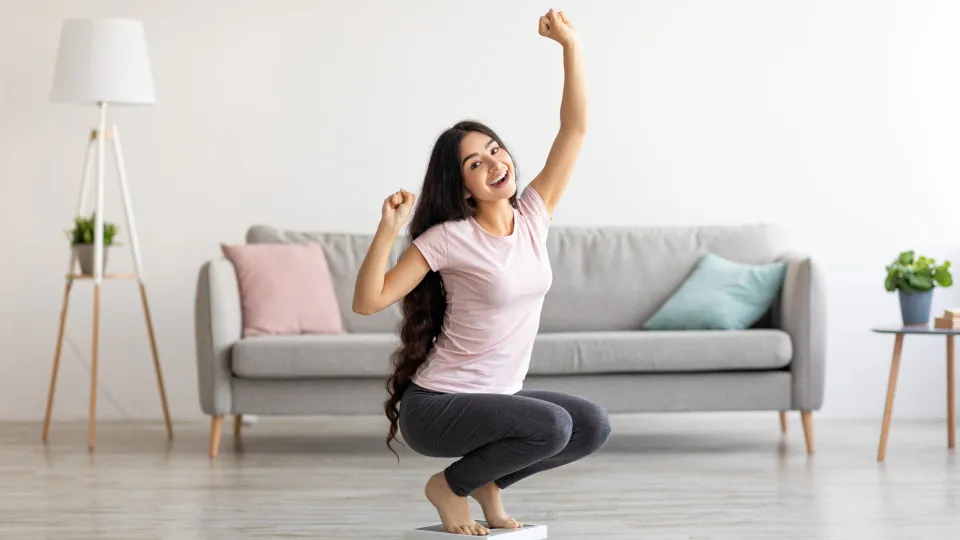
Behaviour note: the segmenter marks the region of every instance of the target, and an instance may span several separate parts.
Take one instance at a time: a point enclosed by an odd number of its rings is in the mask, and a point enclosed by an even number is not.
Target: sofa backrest
[[[554,276],[553,284],[544,301],[540,330],[545,332],[638,330],[683,282],[694,268],[701,254],[711,252],[732,260],[749,263],[772,262],[784,251],[777,228],[764,224],[740,226],[666,227],[551,227],[548,238],[548,249]],[[247,243],[316,242],[324,248],[346,331],[354,333],[394,332],[401,317],[400,302],[372,316],[356,315],[351,308],[356,277],[374,235],[367,234],[284,230],[256,224],[247,231]],[[394,265],[408,245],[408,237],[400,236],[393,246],[388,267]]]
[[[677,289],[690,274],[703,253],[710,252],[735,261],[750,263],[772,262],[780,252],[776,229],[766,225],[742,226],[670,227],[554,227],[548,235],[548,248],[554,275],[553,284],[544,302],[540,328],[542,332],[638,330]]]

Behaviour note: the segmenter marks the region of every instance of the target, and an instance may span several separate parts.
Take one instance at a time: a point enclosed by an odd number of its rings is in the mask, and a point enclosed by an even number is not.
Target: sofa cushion
[[[790,336],[780,330],[744,330],[746,331],[622,332],[542,333],[537,336],[530,367],[530,375],[560,375],[573,374],[714,371],[779,369],[787,365],[792,357]],[[355,335],[266,336],[244,339],[234,344],[232,360],[233,372],[242,378],[367,377],[386,377],[390,368],[390,357],[398,343],[395,335],[384,333]]]
[[[309,243],[300,245],[221,245],[223,253],[232,263],[236,271],[241,301],[244,336],[306,334],[337,334],[343,331],[340,308],[331,283],[327,262],[322,247]]]
[[[749,265],[728,260],[708,252],[701,259],[693,273],[654,315],[645,323],[644,328],[650,330],[741,330],[749,328],[767,312],[782,287],[787,263],[781,262],[757,265]]]
[[[243,339],[233,344],[232,357],[232,369],[235,375],[246,378],[354,377],[384,377],[389,374],[390,356],[399,344],[396,335],[384,333],[376,334],[358,334],[283,336],[261,336]]]
[[[371,316],[360,315],[353,312],[352,307],[354,291],[357,275],[372,241],[374,235],[330,232],[291,231],[263,225],[256,225],[249,228],[246,235],[246,241],[251,244],[274,243],[316,243],[323,247],[325,253],[335,294],[339,302],[344,329],[352,333],[377,333],[394,331],[401,318],[400,303],[398,302]],[[394,266],[409,244],[408,236],[397,236],[388,259],[388,268]]]
[[[653,331],[546,333],[538,335],[531,361],[530,374],[567,374],[713,371],[778,369],[787,365],[792,357],[792,343],[788,334],[779,330],[758,329],[739,331]]]

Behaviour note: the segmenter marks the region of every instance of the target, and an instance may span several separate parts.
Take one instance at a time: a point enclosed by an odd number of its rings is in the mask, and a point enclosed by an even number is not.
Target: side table
[[[912,326],[908,326],[872,328],[872,332],[896,335],[890,371],[886,400],[878,452],[877,461],[881,463],[884,459],[901,356],[904,338],[908,334],[927,336],[946,336],[947,424],[947,434],[948,448],[953,449],[955,445],[954,368],[954,335],[960,334],[960,329],[941,329],[930,326]]]

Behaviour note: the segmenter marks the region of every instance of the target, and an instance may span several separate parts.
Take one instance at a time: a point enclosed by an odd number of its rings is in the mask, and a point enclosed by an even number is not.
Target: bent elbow
[[[379,309],[372,305],[365,303],[355,301],[352,306],[354,313],[361,315],[367,316],[375,314]]]

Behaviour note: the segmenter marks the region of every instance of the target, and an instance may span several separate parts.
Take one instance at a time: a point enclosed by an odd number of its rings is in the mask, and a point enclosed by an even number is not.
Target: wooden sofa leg
[[[237,413],[234,417],[234,436],[235,442],[239,444],[241,441],[242,429],[243,419],[243,415]]]
[[[812,413],[808,411],[802,411],[801,414],[802,423],[805,437],[807,452],[809,454],[814,454],[814,435],[812,419]]]
[[[223,419],[223,415],[216,415],[212,417],[210,439],[209,452],[210,458],[216,458],[219,452],[219,447],[221,436]]]
[[[787,433],[787,418],[786,411],[779,411],[779,418],[781,431],[782,435]]]

